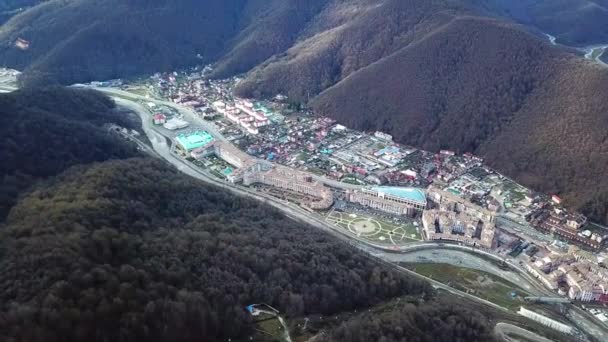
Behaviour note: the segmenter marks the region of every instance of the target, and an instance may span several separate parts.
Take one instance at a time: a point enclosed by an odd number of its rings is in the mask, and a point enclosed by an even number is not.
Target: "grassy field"
[[[283,328],[277,317],[267,314],[263,313],[255,318],[255,329],[256,333],[253,337],[253,341],[266,342],[280,342],[284,341],[283,336]]]
[[[402,265],[416,272],[448,285],[454,288],[474,295],[514,311],[517,311],[522,304],[524,304],[523,297],[531,295],[516,285],[492,274],[477,270],[445,264],[431,263],[412,263]]]
[[[407,243],[421,241],[420,235],[413,224],[414,223],[398,224],[381,219],[376,217],[344,212],[331,211],[326,217],[326,221],[346,230],[352,234],[375,243],[380,243],[389,244],[397,246]]]

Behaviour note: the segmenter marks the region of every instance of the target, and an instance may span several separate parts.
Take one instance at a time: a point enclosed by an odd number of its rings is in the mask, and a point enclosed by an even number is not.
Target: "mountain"
[[[596,220],[608,221],[608,184],[601,176],[608,167],[608,102],[605,97],[597,95],[608,89],[608,68],[587,62],[560,49],[544,43],[517,28],[493,20],[474,18],[459,18],[426,38],[364,68],[325,90],[311,101],[318,113],[329,115],[350,126],[364,130],[382,130],[393,134],[399,141],[431,150],[452,149],[461,152],[473,152],[484,157],[491,166],[526,185],[538,190],[562,195],[570,206],[582,210]],[[278,79],[276,84],[286,84]]]
[[[0,0],[0,24],[2,24],[8,20],[13,16],[23,11],[32,6],[33,6],[38,4],[46,0]]]
[[[516,2],[501,0],[404,0],[313,0],[309,1],[287,0],[209,0],[202,2],[195,0],[172,1],[168,0],[81,0],[75,1],[47,0],[15,16],[0,28],[0,62],[5,65],[26,71],[24,75],[30,84],[51,81],[67,84],[85,81],[109,79],[176,69],[199,63],[219,62],[215,76],[222,77],[247,71],[274,56],[280,56],[296,43],[321,32],[326,32],[325,43],[329,43],[334,35],[360,32],[357,38],[352,37],[355,49],[341,53],[352,52],[356,59],[369,59],[374,56],[358,56],[358,49],[375,50],[371,55],[387,53],[393,48],[428,32],[432,24],[440,25],[443,21],[438,17],[448,15],[452,12],[507,18],[554,35],[564,44],[582,45],[608,42],[608,17],[605,0],[548,1],[524,0]],[[23,39],[31,43],[25,51],[15,47],[16,39]],[[382,13],[391,18],[386,27],[380,27],[378,13]],[[22,0],[26,2],[6,2],[5,6],[13,8],[19,4],[33,4],[41,2]],[[379,37],[377,32],[365,32],[384,30],[381,40],[371,42],[370,38]],[[355,60],[350,67],[357,67],[362,61]],[[375,14],[375,23],[369,17]],[[401,23],[400,18],[408,22]]]
[[[258,63],[288,47],[296,37],[296,32],[327,0],[298,1],[294,0],[250,0],[211,0],[203,2],[196,0],[173,1],[169,0],[85,0],[73,1],[51,0],[16,16],[0,28],[0,59],[2,63],[18,69],[25,69],[28,84],[52,81],[67,84],[90,80],[103,80],[184,67],[216,60],[224,53],[238,57],[238,63],[223,66],[226,72],[245,71]],[[19,38],[27,40],[30,44],[26,51],[14,47],[14,42]]]
[[[392,134],[398,141],[431,150],[452,149],[461,152],[472,152],[484,157],[491,166],[526,185],[543,192],[560,194],[572,208],[582,210],[596,220],[608,223],[608,182],[600,176],[607,168],[608,99],[600,95],[608,88],[608,69],[582,59],[567,49],[551,45],[522,27],[499,19],[465,15],[458,9],[439,11],[434,2],[399,2],[362,11],[346,24],[328,28],[300,41],[283,56],[278,56],[253,69],[239,85],[237,92],[244,97],[271,96],[277,93],[287,94],[293,101],[308,101],[318,114],[330,116],[351,127],[367,131],[381,130]],[[393,22],[400,35],[398,41],[391,29]],[[378,25],[380,19],[388,25]]]
[[[544,32],[555,36],[557,43],[576,46],[582,46],[608,43],[608,0],[520,0],[516,1],[506,0],[473,0],[470,2],[485,10],[491,15],[495,15],[514,20],[520,23],[536,27]]]
[[[419,328],[402,336],[436,339],[447,334],[471,341],[490,341],[494,339],[491,328],[495,318],[460,309],[438,297],[430,284],[394,271],[325,233],[289,219],[277,211],[257,201],[236,197],[219,188],[200,183],[159,160],[147,158],[129,158],[137,154],[123,141],[114,139],[101,128],[107,121],[134,128],[136,124],[126,114],[115,110],[113,101],[93,91],[54,87],[41,89],[26,89],[0,96],[3,117],[2,146],[3,188],[13,186],[16,180],[25,180],[4,210],[10,211],[0,222],[0,340],[42,342],[119,341],[248,341],[256,334],[254,322],[245,309],[248,304],[266,303],[280,309],[282,317],[295,321],[311,315],[328,317],[329,327],[338,325],[331,318],[373,308],[386,312],[385,302],[392,299],[408,306],[402,313],[414,313]],[[371,326],[379,335],[385,328]],[[350,328],[342,328],[334,333],[338,336]]]
[[[130,76],[188,66],[197,63],[215,62],[214,78],[246,73],[236,92],[241,96],[264,97],[284,93],[294,102],[306,102],[320,114],[330,116],[354,128],[392,132],[398,141],[433,150],[444,148],[480,154],[496,169],[534,189],[561,195],[571,207],[583,210],[597,220],[608,222],[608,182],[597,176],[606,168],[606,98],[602,95],[608,87],[606,69],[580,58],[580,53],[561,45],[552,46],[542,32],[554,35],[560,44],[583,45],[601,42],[608,36],[605,17],[606,0],[547,1],[543,0],[319,0],[309,1],[287,0],[210,0],[203,3],[194,0],[70,1],[51,0],[17,15],[0,29],[0,61],[6,65],[25,69],[23,82],[30,85],[51,80],[68,83]],[[13,42],[20,37],[30,42],[28,50],[15,49]]]
[[[1,275],[0,335],[3,341],[224,341],[228,339],[245,340],[253,333],[253,326],[244,306],[255,303],[268,303],[291,317],[313,314],[329,314],[366,307],[385,299],[403,295],[431,299],[433,290],[428,283],[408,278],[383,268],[350,247],[325,234],[289,220],[279,213],[258,202],[235,197],[218,188],[204,185],[155,160],[145,159],[128,159],[72,168],[21,199],[11,211],[5,226],[0,231]],[[463,319],[457,333],[472,336],[487,336],[489,329],[476,321],[470,325]],[[425,312],[418,319],[448,323],[453,317],[436,318]],[[423,329],[432,336],[440,332],[430,326]]]
[[[0,166],[0,221],[4,218],[15,202],[20,193],[27,189],[34,183],[56,175],[74,165],[127,157],[137,155],[136,150],[124,144],[101,126],[106,123],[117,123],[124,127],[136,127],[128,117],[116,110],[113,101],[94,91],[55,87],[42,89],[26,89],[7,94],[0,94],[0,114],[4,120],[0,128],[1,141],[0,152],[2,159]]]

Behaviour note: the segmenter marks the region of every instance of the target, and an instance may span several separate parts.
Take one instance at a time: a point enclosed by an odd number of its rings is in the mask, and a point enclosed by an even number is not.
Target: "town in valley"
[[[543,323],[563,332],[572,333],[571,328],[525,308],[531,302],[554,303],[575,303],[584,307],[608,328],[608,271],[606,267],[608,228],[589,221],[583,214],[567,209],[558,194],[541,194],[525,187],[485,165],[483,159],[473,154],[442,150],[436,153],[398,143],[386,132],[359,132],[326,117],[321,117],[282,95],[269,99],[251,99],[235,97],[233,90],[240,78],[213,80],[205,77],[212,67],[206,66],[178,72],[162,73],[131,81],[117,80],[80,85],[99,89],[116,98],[136,102],[143,109],[151,129],[167,140],[172,155],[191,167],[204,172],[227,186],[242,188],[297,206],[344,236],[377,250],[397,252],[409,250],[431,242],[457,246],[482,253],[520,270],[543,287],[543,292],[511,292],[520,314],[533,319],[538,315],[549,321]],[[140,133],[113,126],[112,129],[133,140],[140,140]]]

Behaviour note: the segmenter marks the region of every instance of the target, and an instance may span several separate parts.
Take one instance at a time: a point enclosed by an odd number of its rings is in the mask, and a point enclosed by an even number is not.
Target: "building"
[[[330,208],[334,200],[332,191],[321,183],[313,180],[311,175],[305,172],[294,170],[286,167],[274,165],[267,161],[255,158],[238,149],[230,143],[219,141],[214,141],[205,146],[200,146],[193,150],[193,157],[205,157],[212,154],[237,168],[227,175],[227,180],[233,183],[242,182],[247,186],[255,184],[262,184],[294,192],[300,194],[305,195],[306,199],[302,200],[301,205],[316,210],[322,210]]]
[[[458,242],[474,246],[479,246],[485,248],[491,248],[493,244],[496,229],[495,224],[495,212],[490,211],[449,192],[433,188],[428,191],[429,204],[431,208],[424,211],[422,218],[423,226],[423,237],[428,240],[444,240]]]
[[[380,131],[376,131],[374,134],[375,137],[379,139],[383,140],[387,142],[392,142],[393,140],[393,136],[389,134]]]
[[[608,295],[608,272],[590,263],[577,262],[567,265],[563,265],[559,267],[562,277],[569,287],[568,293],[568,297],[573,300],[577,300],[583,302],[600,301],[603,296]]]
[[[153,123],[156,125],[162,125],[166,123],[166,116],[161,113],[158,113],[153,116]]]
[[[29,49],[30,45],[30,42],[24,39],[20,38],[18,38],[15,42],[15,47],[21,50],[25,50]]]
[[[412,215],[423,210],[426,206],[426,195],[421,189],[400,187],[384,187],[379,186],[375,187],[365,188],[347,192],[346,197],[348,201],[356,203],[375,209],[397,215]]]
[[[523,307],[519,307],[521,308],[517,313],[532,320],[540,323],[562,333],[571,334],[571,335],[575,333],[575,329],[570,326],[557,321],[527,309]]]
[[[565,214],[562,210],[558,213],[556,212],[546,213],[533,223],[536,228],[547,233],[552,233],[565,239],[579,243],[597,250],[601,248],[603,244],[603,237],[597,234],[593,235],[590,231],[580,231],[582,227],[586,224],[587,219],[584,215],[578,214]]]
[[[321,210],[330,208],[334,200],[332,191],[321,183],[313,180],[310,174],[281,166],[275,166],[269,170],[265,170],[258,167],[258,170],[252,170],[245,174],[243,181],[244,185],[249,185],[257,183],[263,184],[282,189],[309,196],[311,199],[305,201],[301,204],[312,209]]]
[[[177,147],[185,152],[190,152],[194,150],[210,146],[214,139],[208,132],[204,131],[198,131],[188,135],[184,134],[177,136],[175,139],[177,143]]]
[[[167,121],[163,124],[163,127],[169,130],[177,130],[186,128],[189,126],[189,122],[183,120],[178,118],[174,118]]]

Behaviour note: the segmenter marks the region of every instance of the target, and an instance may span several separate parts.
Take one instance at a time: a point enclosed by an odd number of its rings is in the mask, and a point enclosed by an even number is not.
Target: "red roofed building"
[[[161,125],[165,123],[166,123],[166,116],[160,113],[158,113],[153,116],[153,123],[156,125]]]

